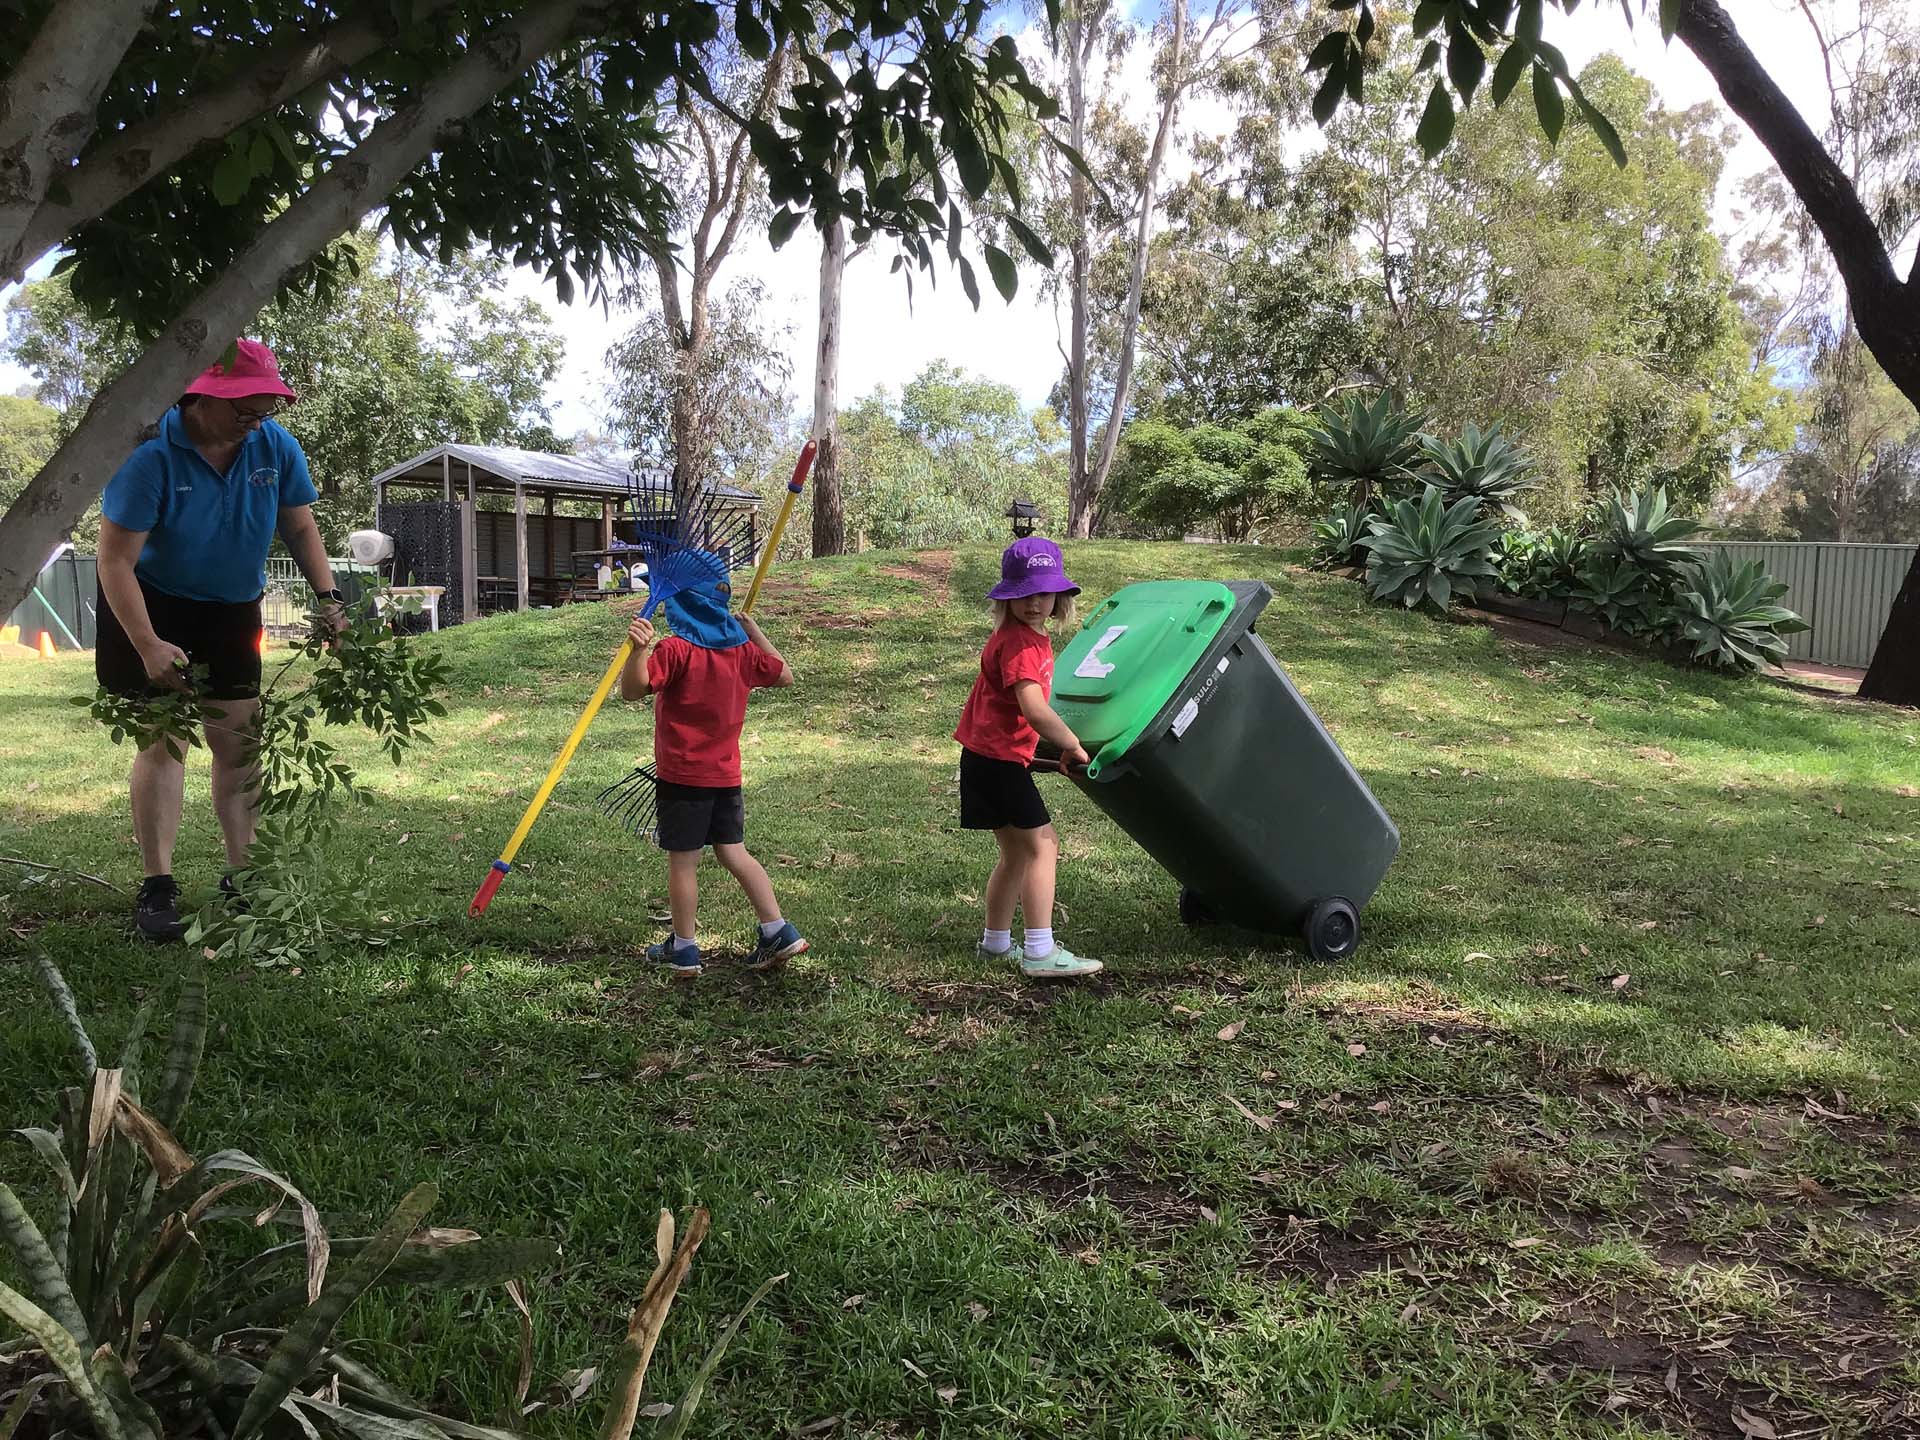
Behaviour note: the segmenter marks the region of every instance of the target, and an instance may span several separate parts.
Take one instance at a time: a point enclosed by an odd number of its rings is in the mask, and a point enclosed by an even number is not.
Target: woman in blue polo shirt
[[[212,714],[205,737],[212,763],[211,790],[230,868],[242,866],[254,836],[253,753],[260,679],[261,598],[269,549],[276,530],[318,596],[336,607],[340,599],[311,507],[317,496],[300,445],[270,417],[295,394],[282,382],[273,352],[256,341],[240,340],[231,366],[214,365],[189,384],[184,396],[112,478],[102,498],[96,667],[99,683],[117,693],[136,696],[190,685],[192,668],[206,666],[207,679],[195,689]],[[184,767],[161,743],[138,752],[130,784],[133,821],[145,875],[134,909],[137,929],[150,940],[176,940],[184,933],[171,859],[183,807]],[[221,879],[222,892],[234,895],[231,872]]]

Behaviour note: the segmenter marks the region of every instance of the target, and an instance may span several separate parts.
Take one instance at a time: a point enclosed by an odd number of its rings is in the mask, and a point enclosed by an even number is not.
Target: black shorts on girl
[[[1007,827],[1035,829],[1051,824],[1051,818],[1027,764],[989,757],[962,746],[959,777],[962,828],[972,830],[995,830]]]

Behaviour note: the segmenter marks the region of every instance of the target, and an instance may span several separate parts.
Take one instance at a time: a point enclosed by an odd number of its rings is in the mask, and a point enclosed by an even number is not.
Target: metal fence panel
[[[1702,548],[1727,550],[1738,561],[1759,560],[1774,578],[1790,587],[1781,601],[1799,613],[1813,628],[1791,638],[1789,657],[1819,663],[1863,668],[1869,665],[1895,598],[1914,559],[1915,545],[1795,541],[1791,542],[1713,542]]]
[[[36,577],[34,588],[16,609],[6,623],[20,626],[20,642],[33,646],[40,631],[47,631],[57,649],[94,648],[97,631],[97,562],[94,556],[79,555],[68,549]]]

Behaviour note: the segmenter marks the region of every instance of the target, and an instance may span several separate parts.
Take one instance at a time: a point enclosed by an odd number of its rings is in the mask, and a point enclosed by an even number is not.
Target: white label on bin
[[[1199,704],[1197,698],[1189,698],[1176,715],[1172,723],[1171,732],[1176,739],[1181,738],[1197,717],[1199,710]]]
[[[1080,678],[1103,678],[1116,668],[1114,663],[1100,661],[1101,652],[1127,631],[1128,625],[1117,625],[1109,628],[1076,667],[1074,674]]]
[[[1218,662],[1216,666],[1216,674],[1224,674],[1230,662],[1228,657],[1223,656]]]

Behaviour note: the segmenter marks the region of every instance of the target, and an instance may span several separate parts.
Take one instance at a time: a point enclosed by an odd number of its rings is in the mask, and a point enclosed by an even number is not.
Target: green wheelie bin
[[[1187,923],[1230,922],[1263,932],[1299,934],[1315,959],[1338,960],[1353,953],[1360,937],[1359,912],[1377,888],[1399,849],[1399,832],[1252,627],[1273,594],[1264,582],[1152,581],[1126,586],[1095,608],[1056,663],[1052,701],[1091,757],[1086,770],[1069,772],[1075,784],[1181,884],[1180,915]]]

